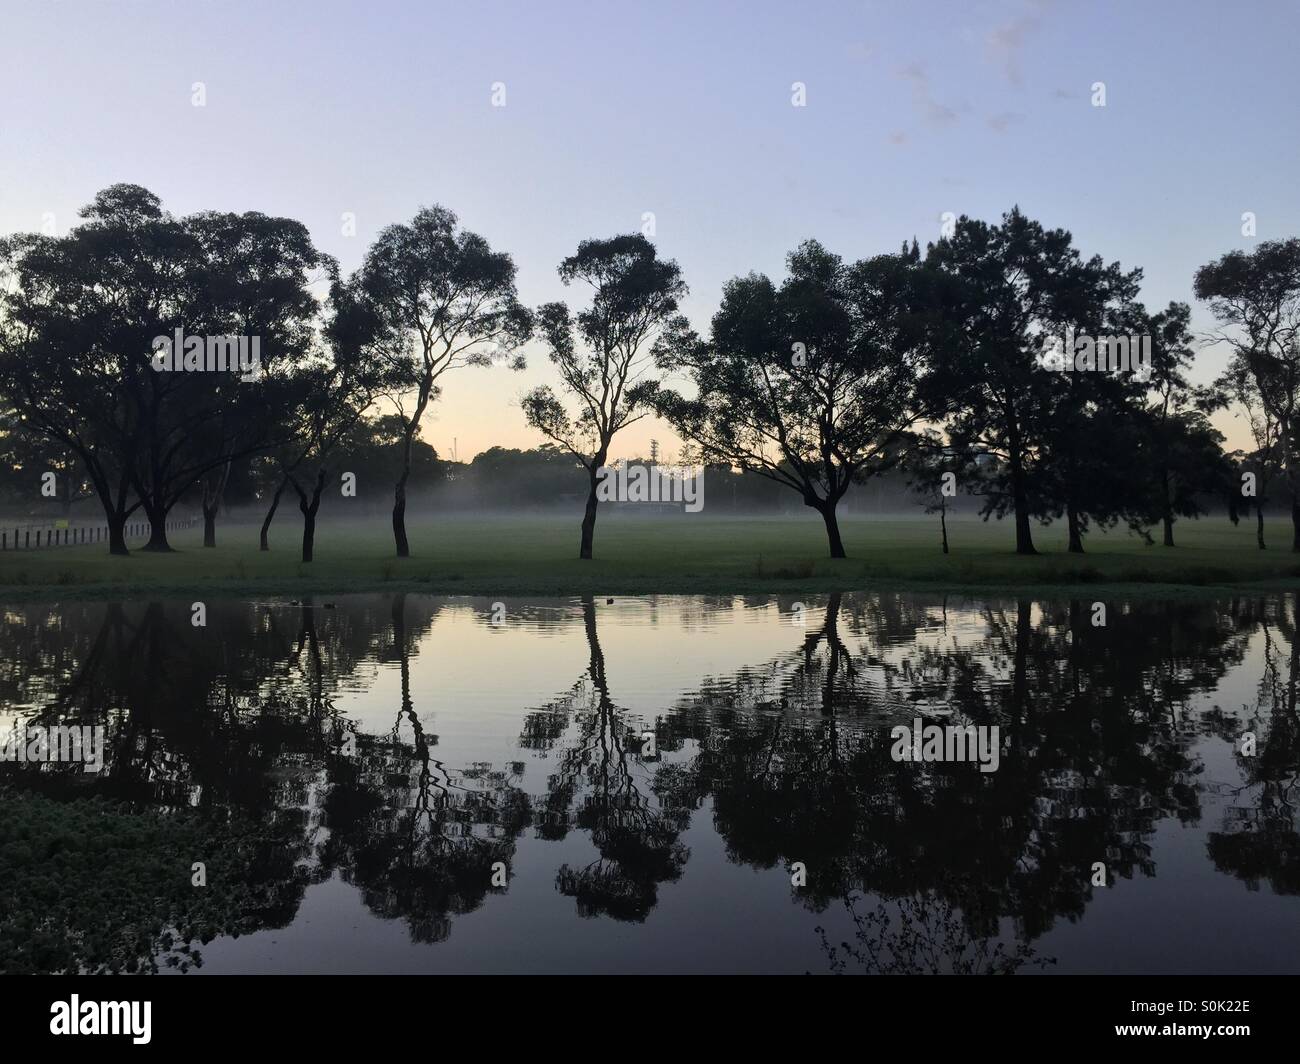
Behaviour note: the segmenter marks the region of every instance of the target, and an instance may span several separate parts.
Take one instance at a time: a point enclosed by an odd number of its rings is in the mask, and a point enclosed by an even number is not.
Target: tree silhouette
[[[789,275],[779,287],[765,276],[753,274],[728,281],[707,344],[683,325],[670,331],[661,348],[660,364],[688,375],[697,393],[692,399],[665,388],[656,396],[656,407],[682,435],[698,445],[704,458],[755,473],[792,489],[824,519],[832,559],[846,557],[835,510],[851,484],[896,466],[922,424],[941,418],[949,409],[955,390],[929,355],[925,322],[932,309],[916,246],[848,265],[815,241],[807,241],[787,257]]]
[[[513,352],[532,334],[531,314],[517,301],[514,263],[508,253],[493,251],[482,236],[459,228],[457,216],[442,206],[422,208],[409,223],[391,225],[382,230],[348,287],[346,300],[354,345],[398,371],[402,388],[391,396],[404,420],[401,471],[395,486],[392,524],[398,558],[410,556],[405,517],[414,438],[428,404],[438,396],[440,378],[448,371],[510,359],[512,368],[523,369],[523,358]],[[413,390],[413,399],[403,396]]]
[[[1300,237],[1284,241],[1263,241],[1251,252],[1233,251],[1197,270],[1194,281],[1197,299],[1206,300],[1221,327],[1217,337],[1232,350],[1232,364],[1244,368],[1253,379],[1256,391],[1271,421],[1277,425],[1282,462],[1292,497],[1293,551],[1300,551],[1300,319]]]
[[[575,400],[579,412],[573,418],[549,386],[540,386],[523,397],[522,406],[528,424],[574,456],[587,471],[588,493],[581,533],[579,559],[591,559],[598,500],[598,486],[615,434],[652,412],[652,401],[661,381],[654,373],[652,351],[661,334],[686,327],[677,313],[679,300],[688,292],[676,262],[658,259],[654,245],[640,233],[601,240],[585,240],[558,268],[564,285],[579,280],[592,287],[592,303],[574,319],[566,305],[555,301],[538,309],[537,324],[566,390]]]
[[[284,427],[265,412],[275,409],[282,371],[299,360],[310,341],[317,305],[308,289],[310,273],[325,262],[299,222],[256,214],[200,214],[177,220],[163,211],[158,197],[136,185],[115,185],[99,193],[67,237],[17,236],[0,244],[0,269],[15,279],[0,305],[0,386],[22,414],[24,425],[78,454],[106,514],[111,554],[126,554],[124,527],[128,516],[142,507],[152,524],[148,550],[168,551],[165,523],[170,508],[208,473],[265,448]],[[251,382],[225,372],[160,372],[155,369],[155,337],[172,337],[178,327],[191,337],[259,337],[262,372]]]

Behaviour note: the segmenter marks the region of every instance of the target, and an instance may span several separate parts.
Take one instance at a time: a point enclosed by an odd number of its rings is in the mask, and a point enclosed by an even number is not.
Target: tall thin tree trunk
[[[598,499],[597,495],[598,481],[596,470],[598,467],[594,462],[592,467],[589,471],[589,493],[581,527],[580,560],[591,560],[593,556],[594,530],[596,521]]]
[[[396,553],[399,558],[410,557],[410,549],[405,524],[406,500],[406,487],[410,471],[409,457],[395,488],[395,499],[392,514],[392,526],[395,539]]]
[[[428,343],[426,341],[423,353],[424,372],[419,385],[416,405],[411,417],[404,427],[403,456],[402,472],[395,487],[392,521],[397,557],[410,557],[410,549],[405,526],[406,492],[412,465],[413,439],[432,393],[435,376]]]
[[[1258,549],[1262,550],[1266,549],[1264,533],[1264,513],[1262,500],[1257,500],[1255,508],[1257,516],[1257,543]]]
[[[216,548],[215,522],[228,480],[232,461],[228,459],[219,469],[215,483],[210,480],[214,471],[209,471],[202,479],[202,498],[201,503],[204,520],[204,538],[203,547],[208,548]]]
[[[1012,489],[1016,539],[1016,554],[1032,555],[1037,553],[1033,545],[1030,525],[1028,495],[1023,467],[1023,460],[1018,441],[1014,440],[1009,449],[1009,462],[1011,469]]]
[[[1175,546],[1173,532],[1174,521],[1173,504],[1173,475],[1167,468],[1162,474],[1162,483],[1163,491],[1162,504],[1163,544],[1166,548]]]
[[[945,555],[949,555],[949,545],[946,524],[946,504],[941,502],[940,512],[942,536],[942,550]]]
[[[288,476],[283,476],[274,494],[273,499],[261,525],[259,547],[259,551],[269,551],[269,529],[281,499],[282,494],[288,483]]]

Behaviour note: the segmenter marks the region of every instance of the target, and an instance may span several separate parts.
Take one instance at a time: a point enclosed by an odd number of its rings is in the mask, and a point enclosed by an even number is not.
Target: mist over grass
[[[174,554],[133,553],[127,557],[109,557],[103,544],[0,553],[0,594],[13,598],[201,593],[301,595],[394,588],[477,595],[552,595],[825,591],[884,586],[963,589],[1027,588],[1067,591],[1114,586],[1142,595],[1266,583],[1272,587],[1300,585],[1300,558],[1288,550],[1290,525],[1282,519],[1268,523],[1269,550],[1255,548],[1253,521],[1234,526],[1222,516],[1178,523],[1178,547],[1150,546],[1125,530],[1091,534],[1087,554],[1066,554],[1066,527],[1059,523],[1035,529],[1041,555],[1016,557],[1010,523],[949,516],[950,555],[941,554],[938,520],[924,517],[848,517],[843,521],[847,559],[827,558],[824,530],[815,515],[737,518],[682,514],[638,516],[612,508],[600,518],[593,561],[578,560],[578,523],[573,514],[416,516],[411,523],[412,558],[394,558],[391,529],[380,514],[365,520],[326,520],[318,530],[315,562],[303,564],[298,553],[299,522],[289,519],[272,527],[270,552],[258,551],[258,523],[238,520],[220,524],[216,548],[203,548],[201,527],[174,534]]]

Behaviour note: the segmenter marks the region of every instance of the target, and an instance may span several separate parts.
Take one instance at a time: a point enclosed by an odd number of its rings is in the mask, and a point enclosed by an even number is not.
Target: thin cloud
[[[913,101],[914,105],[925,121],[933,125],[950,125],[958,119],[957,112],[950,107],[937,101],[931,91],[929,77],[921,63],[913,62],[899,70],[899,76],[912,84]]]
[[[995,61],[1001,65],[1006,76],[1013,85],[1021,85],[1023,78],[1021,57],[1029,38],[1040,26],[1042,13],[1050,6],[1049,0],[1033,0],[1030,10],[1014,18],[991,31],[987,38],[987,46]]]
[[[1023,121],[1026,117],[1024,114],[1016,112],[1003,112],[1003,113],[991,116],[986,120],[989,127],[1000,133],[1004,133],[1013,124]]]

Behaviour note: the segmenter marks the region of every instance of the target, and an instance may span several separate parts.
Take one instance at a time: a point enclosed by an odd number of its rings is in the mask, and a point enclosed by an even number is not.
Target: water
[[[1295,596],[1106,603],[1105,626],[1095,626],[1092,603],[862,592],[821,598],[685,597],[505,601],[377,593],[303,603],[207,599],[205,627],[193,627],[190,602],[16,604],[0,625],[0,733],[35,724],[104,726],[104,769],[57,763],[0,763],[0,969],[226,972],[885,972],[1294,972],[1300,969],[1300,718]],[[998,771],[968,763],[894,761],[890,729],[916,720],[1000,728]]]

